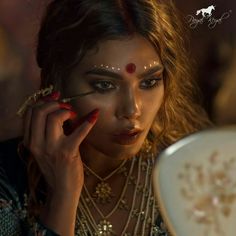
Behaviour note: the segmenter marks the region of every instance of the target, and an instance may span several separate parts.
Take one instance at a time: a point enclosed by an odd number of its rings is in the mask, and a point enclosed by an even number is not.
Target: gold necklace
[[[129,210],[126,222],[120,235],[125,236],[139,235],[144,236],[149,232],[148,235],[159,235],[157,227],[154,224],[155,218],[157,213],[157,209],[152,189],[151,174],[152,167],[154,163],[154,157],[148,159],[142,160],[141,155],[138,159],[138,169],[137,176],[134,181],[132,177],[133,166],[137,158],[133,158],[130,168],[129,172],[123,172],[124,176],[126,177],[126,181],[123,190],[117,203],[110,213],[105,216],[96,204],[85,186],[83,191],[81,195],[80,201],[77,212],[76,231],[75,235],[86,236],[112,236],[117,235],[113,228],[112,222],[109,218],[118,210]],[[134,189],[133,196],[130,208],[122,208],[116,207],[123,204],[125,193],[129,184],[134,184]],[[97,211],[101,219],[96,222],[94,217],[89,208],[88,200],[93,208]],[[127,231],[131,221],[131,220],[137,220],[134,228],[132,232]],[[144,180],[142,183],[141,172],[143,172],[145,176]],[[140,200],[138,200],[137,195],[140,195]]]
[[[101,203],[103,204],[111,202],[111,198],[114,197],[111,186],[106,182],[109,178],[110,178],[124,166],[127,160],[124,160],[120,165],[107,176],[104,178],[101,177],[97,174],[90,168],[84,163],[83,164],[86,169],[93,175],[98,179],[101,181],[96,185],[95,190],[93,194],[93,197],[96,202],[97,203]]]
[[[111,223],[108,219],[119,207],[122,208],[125,203],[123,199],[128,185],[131,174],[132,174],[135,160],[134,157],[130,166],[130,169],[128,174],[123,174],[127,177],[126,178],[125,184],[121,194],[114,208],[106,215],[104,215],[96,204],[93,198],[90,194],[85,184],[84,183],[84,188],[80,198],[81,200],[80,204],[79,205],[79,210],[77,216],[78,219],[82,219],[83,222],[80,222],[80,229],[78,229],[78,235],[83,235],[84,231],[82,230],[86,229],[86,232],[93,232],[92,236],[93,235],[108,236],[112,235],[116,235],[114,231],[113,232],[113,227]],[[91,203],[100,216],[101,219],[98,224],[97,224],[88,207],[88,203]],[[124,162],[115,170],[116,172],[119,170],[124,166]],[[89,221],[93,229],[91,231],[89,224],[88,225]],[[82,213],[80,217],[78,216],[79,212]],[[126,167],[124,171],[126,172]],[[83,195],[86,194],[86,197]]]

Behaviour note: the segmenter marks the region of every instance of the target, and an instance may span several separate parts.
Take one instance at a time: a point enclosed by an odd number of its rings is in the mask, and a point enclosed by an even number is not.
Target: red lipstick
[[[142,132],[142,130],[140,129],[134,129],[130,130],[124,130],[114,135],[113,136],[113,141],[121,145],[131,145],[137,142],[139,137]]]

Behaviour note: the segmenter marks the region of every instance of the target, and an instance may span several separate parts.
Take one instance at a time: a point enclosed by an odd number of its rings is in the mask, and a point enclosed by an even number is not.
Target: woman
[[[134,0],[130,1],[114,0],[97,1],[93,0],[55,0],[50,3],[40,29],[37,50],[37,61],[41,71],[41,90],[34,95],[35,103],[25,107],[23,137],[2,143],[3,159],[1,175],[1,213],[0,218],[3,225],[3,235],[115,235],[167,235],[159,214],[152,190],[151,173],[156,155],[162,150],[182,137],[205,127],[210,124],[196,97],[196,88],[189,74],[188,61],[182,37],[183,33],[172,3],[153,0],[146,1]],[[21,141],[17,155],[13,148]],[[52,84],[54,91],[45,97]],[[17,166],[9,165],[10,160],[16,162]],[[31,97],[26,104],[30,104]]]

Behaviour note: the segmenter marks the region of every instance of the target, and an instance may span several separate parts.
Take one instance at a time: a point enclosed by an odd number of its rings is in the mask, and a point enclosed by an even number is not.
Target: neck
[[[105,177],[106,176],[115,169],[122,163],[124,159],[116,159],[106,155],[98,150],[92,147],[91,145],[83,143],[84,144],[80,146],[80,150],[82,161],[91,169],[98,175],[101,177]]]

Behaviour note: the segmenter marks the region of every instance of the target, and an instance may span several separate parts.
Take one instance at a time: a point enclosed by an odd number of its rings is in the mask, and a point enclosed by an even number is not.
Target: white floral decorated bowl
[[[189,136],[177,142],[162,152],[158,158],[153,175],[154,188],[163,218],[171,235],[176,236],[236,236],[236,127],[227,127],[199,132]]]

